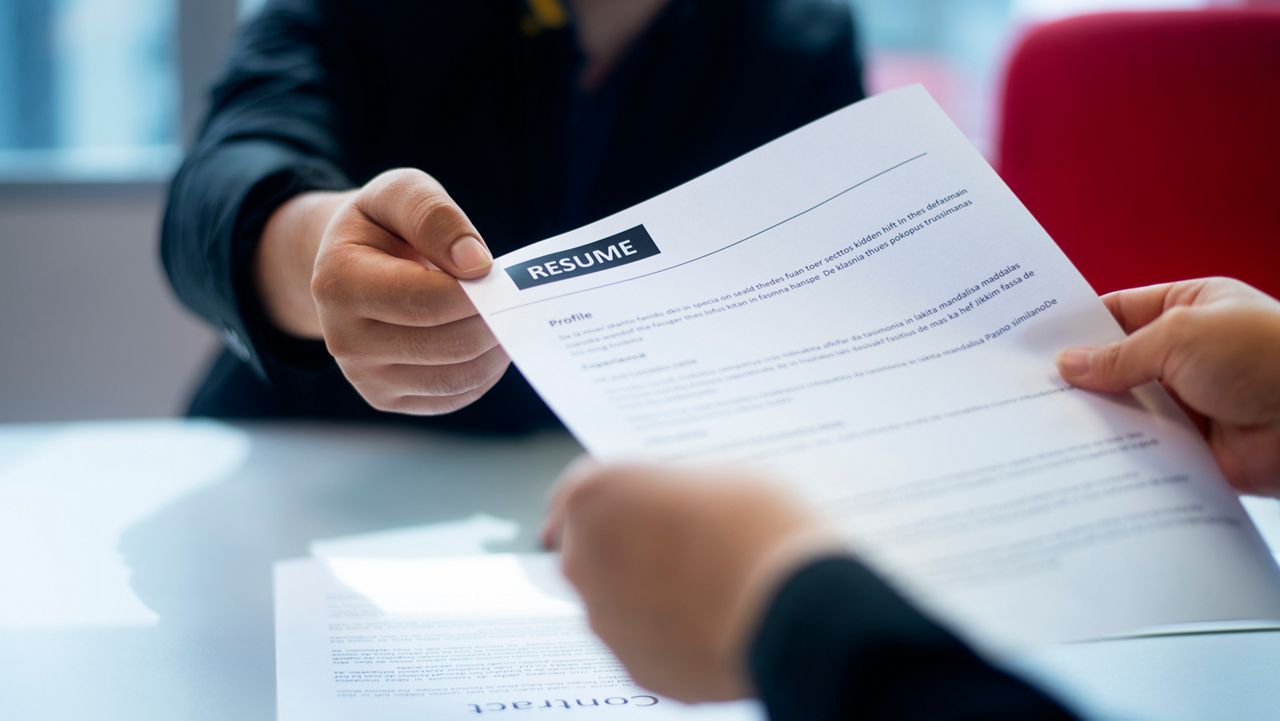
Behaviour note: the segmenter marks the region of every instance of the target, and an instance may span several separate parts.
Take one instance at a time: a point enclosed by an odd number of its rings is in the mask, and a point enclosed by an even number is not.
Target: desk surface
[[[368,428],[230,425],[210,422],[134,422],[0,427],[0,694],[0,719],[267,720],[274,717],[274,666],[271,567],[278,560],[309,555],[440,555],[533,550],[548,485],[579,449],[567,436],[490,440]],[[1280,632],[1254,632],[1126,640],[1055,647],[1025,660],[1026,666],[1082,709],[1107,717],[1175,719],[1271,719],[1280,707]],[[1271,531],[1280,531],[1280,505],[1251,507]]]

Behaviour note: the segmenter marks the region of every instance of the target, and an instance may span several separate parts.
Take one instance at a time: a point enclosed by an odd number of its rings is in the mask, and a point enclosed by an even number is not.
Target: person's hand
[[[298,198],[282,207],[269,222],[258,253],[258,287],[268,312],[282,329],[304,336],[320,335],[344,374],[366,401],[379,410],[421,415],[447,414],[474,402],[499,381],[510,361],[456,280],[484,277],[493,261],[476,228],[438,182],[422,171],[402,169],[384,172],[358,191],[344,194],[317,194]]]
[[[617,656],[637,683],[655,692],[687,702],[738,699],[752,694],[745,658],[768,601],[788,574],[816,556],[847,552],[844,542],[807,508],[771,484],[727,471],[714,473],[635,465],[600,467],[581,462],[566,473],[555,490],[542,540],[550,547],[560,546],[564,573],[583,598],[591,627]]]
[[[1062,377],[1080,388],[1108,392],[1121,392],[1158,379],[1190,413],[1204,432],[1221,469],[1230,482],[1243,492],[1280,495],[1280,302],[1241,282],[1222,278],[1209,278],[1121,291],[1102,298],[1129,337],[1106,347],[1065,349],[1057,360]]]

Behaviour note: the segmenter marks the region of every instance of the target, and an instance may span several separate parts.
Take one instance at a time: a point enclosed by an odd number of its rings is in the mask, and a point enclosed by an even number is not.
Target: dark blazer
[[[750,651],[749,665],[755,685],[773,721],[918,720],[958,721],[1056,721],[1076,718],[1066,708],[1026,683],[986,662],[946,629],[916,609],[867,568],[850,558],[831,558],[808,565],[785,583],[770,605]]]
[[[675,186],[863,96],[850,10],[845,0],[673,0],[597,91],[585,94],[574,80],[583,63],[571,27],[552,30],[532,26],[524,0],[273,0],[242,30],[200,136],[172,183],[161,239],[164,267],[181,301],[220,330],[228,345],[190,407],[193,414],[232,417],[383,418],[357,395],[320,344],[286,337],[264,320],[247,269],[266,218],[286,199],[305,190],[355,188],[382,171],[399,166],[419,167],[441,180],[498,255],[600,218]],[[557,423],[514,369],[483,399],[457,414],[418,422],[465,429],[522,430]]]

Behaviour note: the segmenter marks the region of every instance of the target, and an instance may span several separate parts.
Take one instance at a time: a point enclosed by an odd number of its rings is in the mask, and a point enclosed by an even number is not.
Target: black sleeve
[[[838,719],[1027,720],[1075,718],[1067,710],[1038,690],[986,662],[948,631],[923,615],[862,564],[850,558],[831,558],[811,564],[794,575],[773,599],[750,652],[749,664],[753,679],[772,721],[833,721]]]
[[[290,197],[309,190],[334,190],[352,187],[340,165],[340,145],[327,63],[334,51],[334,19],[327,16],[324,0],[272,0],[239,34],[226,75],[213,91],[211,110],[199,137],[171,184],[161,237],[161,253],[165,270],[181,301],[220,330],[231,350],[251,364],[259,375],[269,378],[273,364],[284,363],[297,367],[328,362],[322,344],[292,340],[264,319],[250,280],[250,263],[260,235],[270,214]]]

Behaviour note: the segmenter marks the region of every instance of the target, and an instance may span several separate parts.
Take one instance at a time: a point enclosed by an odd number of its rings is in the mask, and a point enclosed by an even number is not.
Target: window
[[[167,178],[179,161],[184,140],[189,139],[204,110],[208,88],[223,66],[226,50],[238,19],[255,10],[263,0],[0,0],[0,157],[0,183],[55,182],[155,182]]]
[[[111,181],[158,180],[170,174],[203,109],[207,86],[220,69],[235,22],[256,10],[265,0],[0,0],[0,182],[83,180]],[[995,86],[1004,52],[1018,27],[1031,20],[1069,13],[1119,7],[1182,7],[1208,4],[1203,0],[850,0],[858,13],[869,62],[872,90],[922,81],[980,146],[989,133]]]
[[[179,153],[178,90],[174,0],[6,0],[0,4],[0,96],[13,100],[0,105],[0,176],[10,179],[86,179],[152,177],[168,172]]]

